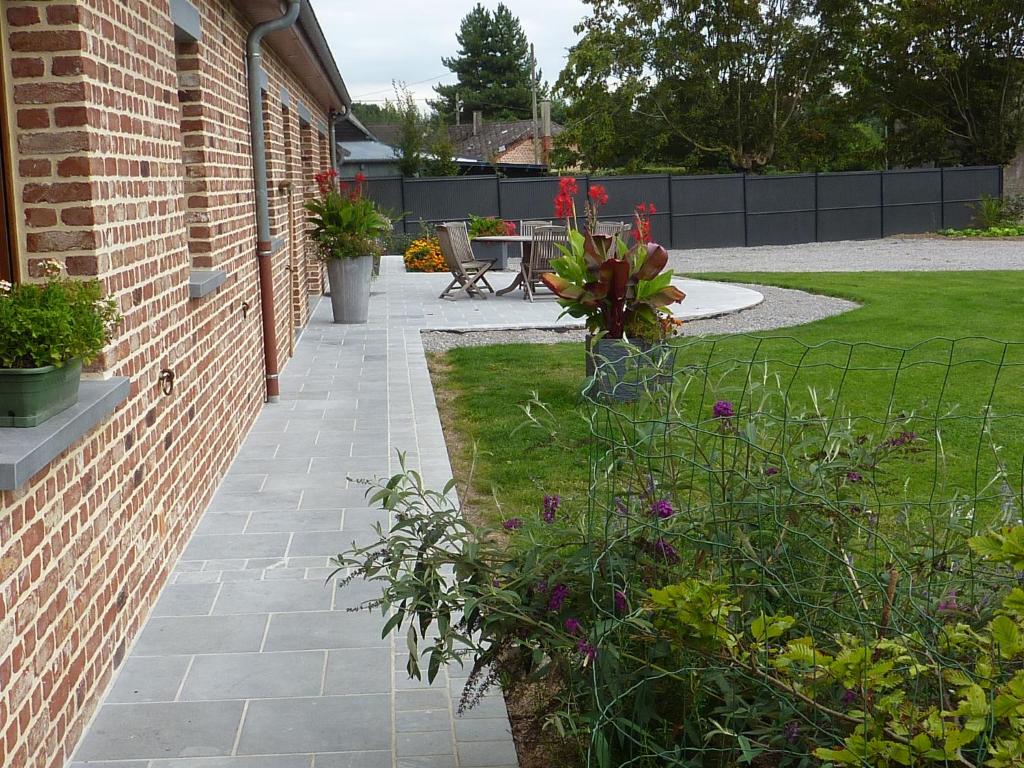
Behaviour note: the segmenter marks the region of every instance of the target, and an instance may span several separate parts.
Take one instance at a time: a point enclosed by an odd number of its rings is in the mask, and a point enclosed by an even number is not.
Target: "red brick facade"
[[[184,543],[264,401],[262,334],[257,274],[255,216],[245,72],[245,38],[252,25],[229,0],[193,0],[207,32],[199,43],[176,43],[167,0],[2,1],[14,199],[22,276],[36,276],[42,259],[58,258],[72,275],[98,276],[126,318],[110,351],[93,365],[94,374],[131,377],[131,397],[114,415],[17,491],[0,491],[0,763],[6,768],[63,767],[116,666],[140,628]],[[271,49],[265,49],[267,134],[273,233],[284,245],[273,258],[279,363],[286,364],[293,332],[308,320],[309,295],[322,292],[322,270],[307,259],[302,206],[310,172],[328,165],[325,109]],[[189,299],[189,272],[193,267],[224,270],[228,279],[215,294]],[[177,374],[173,395],[162,395],[157,376],[166,367]],[[313,115],[309,125],[299,125],[298,104]]]

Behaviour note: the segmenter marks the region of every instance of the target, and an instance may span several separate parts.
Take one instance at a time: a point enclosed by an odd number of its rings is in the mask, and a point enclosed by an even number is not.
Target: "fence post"
[[[945,228],[945,206],[946,202],[945,193],[945,178],[946,170],[944,167],[940,167],[940,226],[940,230]]]
[[[403,233],[407,235],[409,234],[408,221],[408,210],[406,205],[405,184],[405,179],[404,174],[399,177],[399,186],[401,205],[401,209],[405,215],[402,216],[403,226]]]
[[[747,172],[745,169],[742,176],[743,204],[744,234],[744,247],[749,247],[749,228],[748,215],[749,217],[747,198]]]

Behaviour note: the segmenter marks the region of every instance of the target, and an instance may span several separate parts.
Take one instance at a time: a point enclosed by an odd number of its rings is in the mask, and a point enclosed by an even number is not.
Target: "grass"
[[[889,412],[915,414],[911,426],[942,424],[943,493],[974,492],[995,472],[995,454],[982,434],[981,414],[987,403],[1001,419],[992,430],[1013,478],[1024,476],[1024,347],[1010,347],[981,338],[1024,343],[1024,272],[886,273],[737,274],[700,276],[710,279],[769,284],[855,300],[862,308],[833,318],[770,334],[724,338],[683,347],[679,366],[700,360],[716,371],[715,390],[704,397],[740,399],[746,378],[736,374],[734,361],[757,358],[790,384],[794,399],[806,405],[816,396],[841,391],[845,412],[883,417]],[[486,515],[513,516],[539,507],[542,494],[556,492],[568,498],[584,496],[587,488],[589,434],[580,389],[584,379],[582,344],[524,345],[455,349],[432,363],[446,427],[459,481],[472,477],[475,508]],[[559,428],[560,441],[540,429],[524,428],[524,410],[534,394],[548,407]],[[911,490],[925,493],[936,473],[910,472]],[[963,340],[953,345],[942,338]]]

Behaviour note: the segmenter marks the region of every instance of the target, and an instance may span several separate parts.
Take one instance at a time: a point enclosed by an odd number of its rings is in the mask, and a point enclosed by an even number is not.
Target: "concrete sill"
[[[219,270],[191,270],[189,276],[189,291],[190,299],[200,299],[212,293],[224,283],[227,276],[226,272]]]
[[[0,490],[15,490],[29,481],[34,475],[104,420],[120,405],[127,400],[130,392],[130,381],[126,378],[114,378],[102,381],[82,380],[78,404],[34,428],[0,428]]]

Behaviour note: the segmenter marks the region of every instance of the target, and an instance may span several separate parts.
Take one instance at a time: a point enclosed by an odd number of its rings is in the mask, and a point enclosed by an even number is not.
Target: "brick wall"
[[[126,319],[111,350],[92,366],[96,375],[130,376],[132,384],[129,402],[17,492],[0,492],[0,763],[7,768],[62,767],[112,674],[138,630],[190,532],[263,403],[263,366],[255,245],[254,202],[247,120],[244,44],[249,25],[225,0],[195,0],[207,34],[199,44],[175,47],[167,0],[6,1],[4,39],[23,272],[37,276],[41,260],[56,257],[75,275],[98,276],[117,300]],[[268,76],[268,142],[273,150],[270,187],[305,171],[301,145],[290,148],[296,163],[286,167],[281,90],[285,88],[325,122],[314,99],[272,53],[264,58]],[[280,363],[286,363],[293,322],[305,322],[305,314],[296,312],[298,286],[318,288],[315,278],[292,279],[284,249],[273,258]],[[187,284],[191,266],[225,269],[228,279],[215,295],[190,301]],[[178,383],[172,396],[161,395],[157,377],[163,367],[176,371]],[[279,195],[275,194],[274,237],[289,235]],[[300,254],[305,250],[300,218],[292,236]]]

